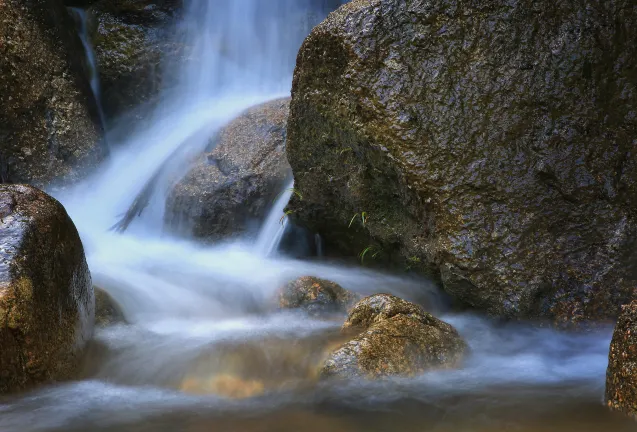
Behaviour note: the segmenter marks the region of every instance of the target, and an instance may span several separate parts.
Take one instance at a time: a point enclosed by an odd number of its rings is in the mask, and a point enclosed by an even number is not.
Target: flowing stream
[[[95,285],[105,289],[122,307],[128,323],[97,330],[81,380],[53,385],[22,395],[0,399],[0,431],[284,431],[521,431],[634,431],[635,424],[606,412],[602,400],[611,328],[577,335],[519,324],[498,324],[474,315],[450,312],[434,283],[402,274],[383,274],[361,267],[292,259],[275,253],[286,225],[283,209],[291,194],[291,183],[280,195],[257,238],[209,246],[165,234],[162,229],[165,198],[168,186],[187,171],[188,162],[205,148],[214,132],[251,105],[289,94],[296,52],[307,32],[328,12],[320,0],[188,0],[183,26],[187,44],[192,50],[189,60],[180,66],[181,84],[165,91],[163,102],[150,115],[152,126],[130,131],[104,166],[77,188],[59,196],[80,231]],[[340,341],[339,328],[343,320],[316,320],[297,312],[279,312],[273,306],[273,295],[282,284],[303,274],[324,277],[363,294],[391,292],[422,304],[457,328],[471,345],[471,354],[461,370],[428,373],[411,379],[342,383],[317,381],[315,372],[329,346]],[[153,176],[159,176],[147,207],[123,234],[110,230]],[[157,171],[170,158],[169,170]]]

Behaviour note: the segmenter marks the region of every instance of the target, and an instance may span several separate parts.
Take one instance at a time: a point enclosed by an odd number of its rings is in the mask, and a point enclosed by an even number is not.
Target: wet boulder
[[[623,307],[622,312],[615,328],[610,348],[608,369],[607,370],[605,399],[608,406],[611,410],[622,412],[637,419],[637,301]]]
[[[176,78],[171,72],[172,68],[165,68],[164,57],[177,61],[185,56],[183,45],[177,43],[173,24],[181,14],[182,2],[178,0],[101,0],[92,3],[88,9],[90,36],[95,50],[101,87],[102,106],[108,122],[127,112],[131,120],[140,121],[143,117],[140,111],[135,109],[140,105],[154,102],[161,90],[173,84]]]
[[[440,278],[446,291],[464,303],[499,317],[546,318],[568,326],[586,320],[612,319],[632,295],[637,282],[637,218],[637,93],[637,11],[632,0],[538,1],[479,1],[355,0],[341,7],[312,31],[300,50],[292,88],[287,151],[301,199],[294,197],[290,207],[294,221],[322,235],[326,250],[355,255],[372,243],[382,252],[377,256]]]
[[[281,309],[301,309],[306,311],[312,315],[324,315],[332,313],[347,313],[350,308],[361,298],[356,294],[346,290],[336,283],[326,280],[309,276],[304,276],[288,283],[278,292],[278,304]]]
[[[22,0],[5,0],[0,6],[0,183],[28,183],[40,186],[48,185],[53,180],[64,180],[70,182],[78,179],[101,160],[105,153],[101,140],[102,129],[96,104],[87,79],[83,64],[83,48],[74,28],[72,20],[60,0],[40,0],[26,2]]]
[[[372,379],[390,376],[412,376],[424,373],[429,370],[454,368],[459,366],[468,350],[467,345],[452,326],[436,318],[418,306],[388,294],[378,294],[363,299],[351,310],[348,319],[343,327],[343,332],[361,331],[361,333],[333,351],[322,367],[321,378],[367,378]]]
[[[95,303],[91,278],[78,232],[62,205],[52,198],[39,190],[25,185],[0,185],[0,394],[27,389],[41,383],[69,378],[77,372],[85,345],[92,335]]]
[[[200,158],[189,172],[171,189],[166,204],[165,222],[168,229],[206,240],[217,240],[244,233],[264,218],[290,174],[290,168],[285,155],[286,127],[289,99],[279,99],[251,108],[223,128],[211,143],[213,150]]]

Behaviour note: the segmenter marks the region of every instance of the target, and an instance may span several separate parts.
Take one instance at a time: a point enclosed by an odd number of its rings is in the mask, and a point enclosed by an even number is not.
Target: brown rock
[[[90,273],[85,259],[83,247],[75,226],[60,203],[37,189],[24,185],[0,185],[0,200],[2,211],[0,222],[0,394],[27,389],[37,384],[72,377],[77,371],[85,345],[92,335],[95,305]]]
[[[61,0],[4,0],[0,5],[0,182],[21,183],[30,183],[41,187],[54,180],[74,181],[80,178],[90,168],[99,162],[106,152],[101,143],[101,128],[96,104],[83,68],[83,49],[72,22]]]
[[[363,332],[334,351],[324,364],[320,374],[324,378],[336,377],[343,378],[380,378],[388,376],[411,376],[420,374],[428,370],[453,368],[459,365],[468,349],[467,345],[452,326],[434,317],[416,305],[390,295],[381,294],[368,297],[360,301],[351,311],[343,330],[349,331],[353,328],[363,329]]]
[[[303,309],[313,315],[327,314],[337,312],[346,313],[355,303],[360,297],[359,295],[348,291],[337,284],[323,279],[309,276],[304,276],[288,283],[279,291],[278,298],[279,307],[285,309]]]
[[[115,324],[126,322],[125,317],[119,304],[107,292],[100,288],[94,286],[95,300],[95,325],[99,327],[103,327]]]
[[[202,239],[215,240],[243,233],[255,222],[261,221],[284,185],[285,180],[291,175],[285,152],[286,127],[289,99],[280,99],[251,108],[234,120],[220,132],[214,150],[201,158],[185,177],[176,184],[170,193],[166,203],[166,224],[170,229]]]
[[[605,400],[610,409],[625,413],[637,419],[637,300],[630,304],[622,307],[622,312],[615,328],[610,348],[609,363],[607,371]]]

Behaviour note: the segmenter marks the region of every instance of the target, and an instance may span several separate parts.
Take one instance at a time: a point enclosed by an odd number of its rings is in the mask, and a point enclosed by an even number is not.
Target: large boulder
[[[81,240],[73,223],[60,203],[37,189],[24,185],[0,185],[0,394],[29,388],[39,383],[72,377],[77,371],[85,344],[92,335],[94,315],[94,294]]]
[[[637,419],[637,301],[622,307],[622,312],[615,328],[610,348],[609,361],[607,372],[605,400],[609,408],[613,410],[623,412]]]
[[[326,378],[336,377],[349,379],[356,378],[380,378],[388,376],[411,376],[421,374],[429,370],[453,368],[459,366],[468,349],[467,345],[452,326],[436,318],[418,306],[388,294],[378,294],[363,299],[350,311],[349,318],[343,326],[343,331],[362,330],[360,334],[335,350],[326,361],[321,371],[321,377]]]
[[[83,64],[83,49],[72,22],[61,0],[7,0],[0,3],[0,182],[29,183],[40,186],[46,185],[54,179],[77,180],[106,154],[101,142],[101,128],[97,107],[87,80]]]
[[[191,170],[174,186],[167,199],[165,221],[168,228],[206,240],[216,240],[243,233],[263,218],[290,176],[290,168],[285,155],[286,127],[289,99],[281,99],[268,102],[248,110],[223,129],[211,144],[216,146],[212,152],[203,155]]]
[[[310,314],[315,316],[328,315],[334,313],[340,313],[345,314],[356,302],[360,297],[356,294],[346,290],[339,285],[333,282],[315,277],[309,276],[303,276],[287,283],[278,291],[278,306],[282,309],[299,309],[304,310]]]
[[[378,259],[391,259],[441,278],[446,291],[471,306],[502,317],[544,317],[569,325],[579,321],[611,319],[633,294],[637,285],[637,157],[637,43],[637,10],[631,0],[491,1],[353,0],[316,27],[300,49],[293,85],[287,152],[302,201],[295,196],[290,207],[297,222],[321,234],[329,248],[357,254],[371,244]]]

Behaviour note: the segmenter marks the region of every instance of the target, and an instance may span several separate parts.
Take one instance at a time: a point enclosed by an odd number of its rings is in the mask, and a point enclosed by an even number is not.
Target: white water
[[[291,181],[284,189],[275,202],[261,229],[255,245],[256,252],[265,256],[270,256],[278,250],[280,244],[288,224],[288,219],[284,212],[293,192],[293,181]]]
[[[298,338],[338,327],[338,323],[317,321],[298,314],[271,312],[270,303],[275,290],[285,282],[304,274],[327,278],[362,294],[388,291],[416,301],[425,298],[435,311],[438,307],[435,287],[427,281],[380,274],[363,268],[349,268],[271,256],[285,229],[278,222],[291,193],[290,189],[276,202],[256,244],[239,242],[205,247],[184,239],[168,237],[162,233],[163,204],[167,188],[186,170],[188,162],[203,150],[215,131],[248,107],[288,93],[295,53],[309,27],[296,19],[311,8],[311,0],[190,0],[185,22],[188,46],[193,47],[189,62],[181,66],[181,85],[167,92],[157,111],[151,115],[153,127],[131,132],[106,165],[75,190],[59,197],[80,230],[95,285],[105,288],[121,305],[130,324],[100,331],[95,337],[109,348],[112,355],[93,380],[47,388],[9,404],[0,404],[0,431],[94,430],[143,421],[164,412],[187,412],[216,409],[261,409],[293,402],[311,405],[333,391],[340,404],[379,404],[408,396],[436,405],[442,396],[477,394],[494,385],[540,386],[578,381],[580,394],[601,398],[609,335],[607,331],[578,337],[518,326],[496,327],[479,318],[467,316],[446,316],[470,342],[473,353],[464,369],[448,373],[431,373],[417,379],[339,387],[326,395],[285,393],[233,404],[214,397],[191,397],[165,383],[184,375],[189,363],[221,341],[256,340],[271,336]],[[108,231],[168,157],[173,163],[161,178],[151,204],[124,235]]]

